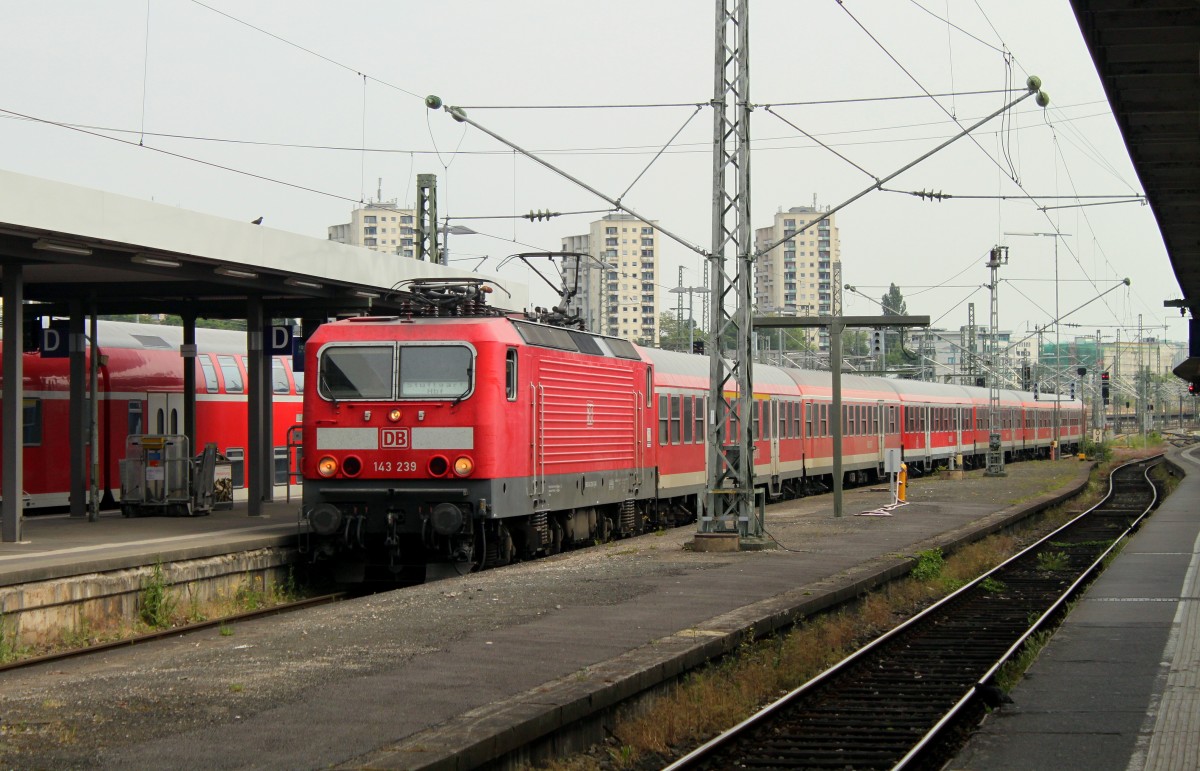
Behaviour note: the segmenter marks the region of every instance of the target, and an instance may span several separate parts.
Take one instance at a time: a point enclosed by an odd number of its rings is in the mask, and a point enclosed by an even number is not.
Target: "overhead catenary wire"
[[[26,119],[114,142],[130,147],[157,153],[248,177],[353,203],[361,203],[361,199],[354,198],[283,180],[243,170],[190,156],[96,132],[43,118],[38,118],[0,107],[0,112]]]
[[[407,95],[423,100],[424,96],[377,77],[366,74],[357,68],[334,59],[279,35],[226,12],[213,7],[199,0],[190,0],[194,4],[285,44],[329,63],[335,66],[378,83]]]
[[[37,116],[14,113],[0,108],[1,118],[38,122],[51,122],[60,126],[114,134],[123,134],[188,141],[235,144],[290,149],[295,149],[394,154],[423,155],[451,154],[437,149],[395,148],[287,142],[147,131],[67,121],[52,121]],[[615,145],[611,146],[549,148],[539,148],[536,152],[556,155],[579,154],[591,155],[604,154],[654,154],[660,152],[659,145]],[[943,125],[953,121],[940,120],[888,126],[849,129],[813,134],[818,137],[839,136]],[[860,142],[828,143],[832,146],[852,146],[922,141],[946,138],[945,134]],[[698,148],[694,150],[673,149],[664,154],[711,152],[711,140],[707,142],[687,142],[674,144],[674,148]],[[483,150],[455,150],[454,155],[494,156],[510,154],[510,150]],[[771,136],[752,140],[752,145],[793,140],[795,136]],[[755,148],[756,152],[799,149],[811,149],[804,146],[760,147]],[[1112,114],[1108,111],[1092,113],[1067,120],[1072,121],[1106,117]],[[1075,106],[1088,106],[1095,102],[1086,102]]]

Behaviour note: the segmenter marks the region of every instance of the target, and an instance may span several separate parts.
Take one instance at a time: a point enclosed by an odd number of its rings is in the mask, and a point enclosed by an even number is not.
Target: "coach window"
[[[223,379],[225,386],[225,393],[229,394],[240,393],[244,393],[244,384],[241,372],[235,356],[221,355],[217,357]]]
[[[273,481],[275,485],[284,485],[288,484],[288,447],[273,447]]]
[[[505,369],[506,381],[506,399],[509,401],[515,401],[517,397],[518,387],[518,367],[517,350],[514,348],[509,348],[506,352]]]
[[[22,441],[24,446],[36,446],[42,443],[43,422],[42,413],[42,400],[38,398],[24,398],[23,403],[23,430]]]
[[[652,371],[650,367],[647,367],[645,371],[645,404],[646,408],[652,407],[653,385]]]
[[[669,421],[669,397],[664,394],[659,394],[659,442],[660,446],[668,445]]]
[[[680,424],[681,420],[680,409],[681,411],[680,402],[681,397],[677,395],[672,395],[669,400],[670,404],[670,444],[679,444],[681,436]]]
[[[780,439],[788,438],[788,432],[790,424],[790,411],[793,403],[786,401],[777,402],[778,429],[777,434]]]
[[[244,448],[226,448],[225,455],[231,466],[231,482],[233,487],[237,488],[241,488],[245,486],[245,457]]]
[[[143,407],[141,401],[135,399],[128,402],[127,418],[128,434],[135,435],[144,433],[142,421],[143,421]]]
[[[689,445],[693,440],[693,397],[689,395],[682,396],[683,415],[682,420],[682,442]]]
[[[276,357],[272,357],[272,389],[274,394],[287,394],[291,391],[287,373],[281,358]]]
[[[219,383],[216,374],[215,368],[211,360],[208,356],[203,356],[199,358],[199,362],[202,374],[202,381],[205,392],[210,393],[215,393],[219,392]]]
[[[703,444],[705,435],[705,413],[706,397],[696,397],[695,404],[695,419],[694,442]]]
[[[819,435],[821,436],[825,436],[829,435],[828,422],[829,405],[824,403],[820,404]]]
[[[804,412],[804,420],[805,424],[804,435],[808,437],[813,436],[813,403],[805,403]]]

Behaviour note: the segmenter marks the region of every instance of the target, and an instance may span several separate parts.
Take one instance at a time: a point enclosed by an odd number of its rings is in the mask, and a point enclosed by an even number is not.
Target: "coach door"
[[[145,418],[145,433],[152,434],[183,434],[183,418],[184,394],[176,392],[149,392],[146,394],[147,412]]]
[[[778,493],[779,467],[780,439],[784,432],[785,428],[781,423],[779,418],[780,410],[785,407],[785,403],[777,399],[770,399],[764,402],[764,429],[769,439],[769,468],[772,485],[772,493]]]
[[[879,469],[883,470],[886,459],[886,438],[885,438],[887,418],[887,406],[883,400],[878,400],[874,408],[874,416],[873,427],[878,448],[877,459]]]

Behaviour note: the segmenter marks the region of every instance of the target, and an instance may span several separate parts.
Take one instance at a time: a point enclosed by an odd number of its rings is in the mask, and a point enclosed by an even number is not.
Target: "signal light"
[[[336,459],[331,456],[325,456],[319,460],[317,468],[319,474],[324,477],[331,477],[337,472],[338,466]]]
[[[1190,395],[1194,395],[1198,393],[1197,384],[1198,383],[1192,382],[1188,384],[1188,392]]]
[[[467,456],[461,456],[455,460],[453,468],[455,474],[461,477],[469,476],[472,473],[474,466],[473,460]]]
[[[882,354],[883,346],[883,331],[879,329],[873,329],[871,333],[871,354],[875,356]]]
[[[402,411],[399,409],[392,409],[388,414],[388,420],[393,423],[399,421],[402,416]]]

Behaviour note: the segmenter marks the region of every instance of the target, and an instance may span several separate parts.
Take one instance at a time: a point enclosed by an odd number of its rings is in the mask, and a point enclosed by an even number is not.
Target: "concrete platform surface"
[[[1058,769],[1065,771],[1194,771],[1200,767],[1200,506],[1200,444],[1168,455],[1189,475],[1131,540],[1111,566],[1093,584],[1010,695],[1015,703],[987,716],[980,731],[948,768],[975,771]]]
[[[859,490],[846,493],[846,517],[833,518],[829,495],[769,507],[766,528],[786,549],[731,553],[685,551],[693,528],[656,533],[539,560],[236,626],[7,673],[0,694],[0,767],[9,768],[466,768],[670,677],[681,670],[737,645],[748,628],[763,632],[859,592],[881,577],[905,573],[916,551],[946,545],[1004,525],[1029,508],[1083,486],[1088,466],[1077,461],[1015,463],[1003,479],[971,473],[965,481],[917,479],[910,488],[910,504],[889,517],[852,515],[888,503],[887,492]]]
[[[160,560],[166,562],[201,558],[266,547],[295,545],[299,499],[294,496],[291,502],[277,501],[264,504],[264,516],[248,517],[245,503],[234,503],[232,508],[197,517],[148,517],[126,518],[116,511],[102,512],[95,522],[62,515],[41,515],[24,518],[20,543],[0,542],[0,586],[141,566]]]

